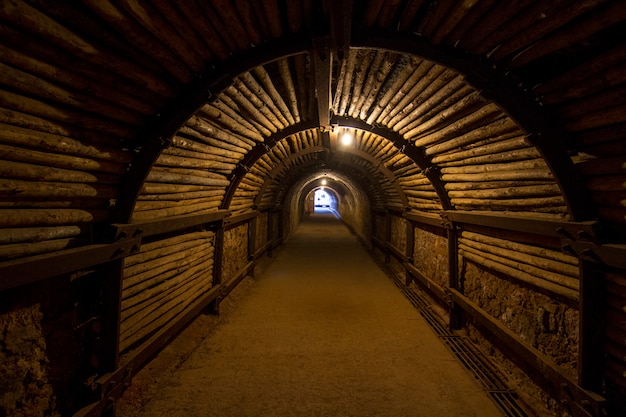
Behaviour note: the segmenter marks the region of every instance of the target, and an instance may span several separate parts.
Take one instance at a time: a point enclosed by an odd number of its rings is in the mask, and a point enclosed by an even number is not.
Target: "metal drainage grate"
[[[482,388],[506,417],[530,417],[535,415],[530,409],[522,404],[516,392],[508,387],[503,377],[497,372],[495,367],[484,354],[478,350],[468,338],[452,334],[447,327],[431,310],[427,301],[414,289],[407,287],[397,274],[386,264],[378,264],[381,268],[394,282],[397,286],[419,312],[452,353],[456,356],[466,369],[471,373]]]

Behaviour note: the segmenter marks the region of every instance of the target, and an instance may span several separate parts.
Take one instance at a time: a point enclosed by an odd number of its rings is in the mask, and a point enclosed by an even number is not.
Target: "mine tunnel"
[[[626,416],[626,4],[620,0],[497,1],[493,0],[158,0],[85,0],[81,1],[5,0],[0,2],[0,416],[113,416],[140,374],[201,320],[223,317],[222,307],[254,280],[260,267],[280,265],[299,232],[329,215],[355,239],[384,277],[430,327],[414,337],[431,334],[463,364],[481,392],[498,400],[504,415],[575,416]],[[328,207],[316,207],[316,191],[325,190]],[[481,388],[482,375],[502,385]]]

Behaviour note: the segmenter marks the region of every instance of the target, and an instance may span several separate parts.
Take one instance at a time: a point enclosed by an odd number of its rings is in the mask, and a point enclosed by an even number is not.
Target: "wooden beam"
[[[331,107],[331,95],[332,69],[333,61],[332,52],[329,45],[330,41],[328,37],[319,37],[313,39],[313,69],[315,80],[315,94],[317,102],[317,110],[319,126],[321,130],[326,131],[331,129],[330,119]]]
[[[138,252],[141,244],[141,236],[128,239],[113,243],[91,245],[23,258],[16,260],[0,263],[0,291],[18,287],[87,268],[113,261]]]
[[[110,225],[110,233],[114,241],[131,236],[136,236],[140,235],[145,237],[167,233],[200,225],[219,222],[230,213],[226,210],[218,210],[212,213],[197,215],[190,215],[169,217],[164,219],[127,224],[114,224]]]
[[[485,212],[479,213],[468,211],[447,210],[442,212],[442,216],[445,220],[453,222],[497,228],[507,230],[567,239],[590,241],[596,241],[598,237],[599,222],[595,221],[574,222],[540,218],[541,217],[531,217],[524,215],[517,215],[513,213],[501,214]]]

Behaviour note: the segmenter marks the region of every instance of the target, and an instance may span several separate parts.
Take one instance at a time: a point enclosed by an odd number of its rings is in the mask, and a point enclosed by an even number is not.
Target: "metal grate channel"
[[[434,331],[448,348],[459,360],[463,365],[470,372],[499,409],[503,412],[505,417],[530,417],[536,415],[527,407],[523,406],[514,390],[509,389],[505,381],[496,370],[495,366],[477,349],[469,339],[451,333],[448,328],[431,310],[427,301],[414,289],[407,287],[397,274],[388,265],[379,263],[379,267],[388,275],[416,309],[417,309]]]

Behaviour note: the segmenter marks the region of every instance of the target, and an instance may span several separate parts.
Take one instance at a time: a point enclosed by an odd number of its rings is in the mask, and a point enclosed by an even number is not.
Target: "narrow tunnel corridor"
[[[132,396],[132,402],[123,398],[119,417],[248,416],[423,416],[494,417],[504,415],[490,400],[473,378],[445,347],[418,312],[377,265],[356,237],[332,213],[312,215],[305,220],[264,271],[256,277],[250,292],[172,374],[159,381],[158,395],[149,399]],[[142,390],[140,382],[135,389]]]
[[[221,319],[220,311],[262,265],[286,252],[319,209],[334,213],[452,351],[459,333],[499,368],[542,417],[621,417],[626,415],[626,3],[622,0],[323,0],[1,0],[0,9],[0,417],[113,417],[117,400],[137,381],[136,375],[200,320]],[[329,192],[329,207],[315,207],[315,189]],[[354,305],[325,303],[353,318]],[[345,247],[316,248],[348,259]],[[494,385],[487,390],[508,395],[506,387]],[[236,341],[228,349],[236,352],[246,347]],[[348,271],[338,283],[350,284]],[[393,309],[407,304],[389,300]],[[275,280],[259,280],[260,289]],[[327,293],[327,302],[342,294]]]

